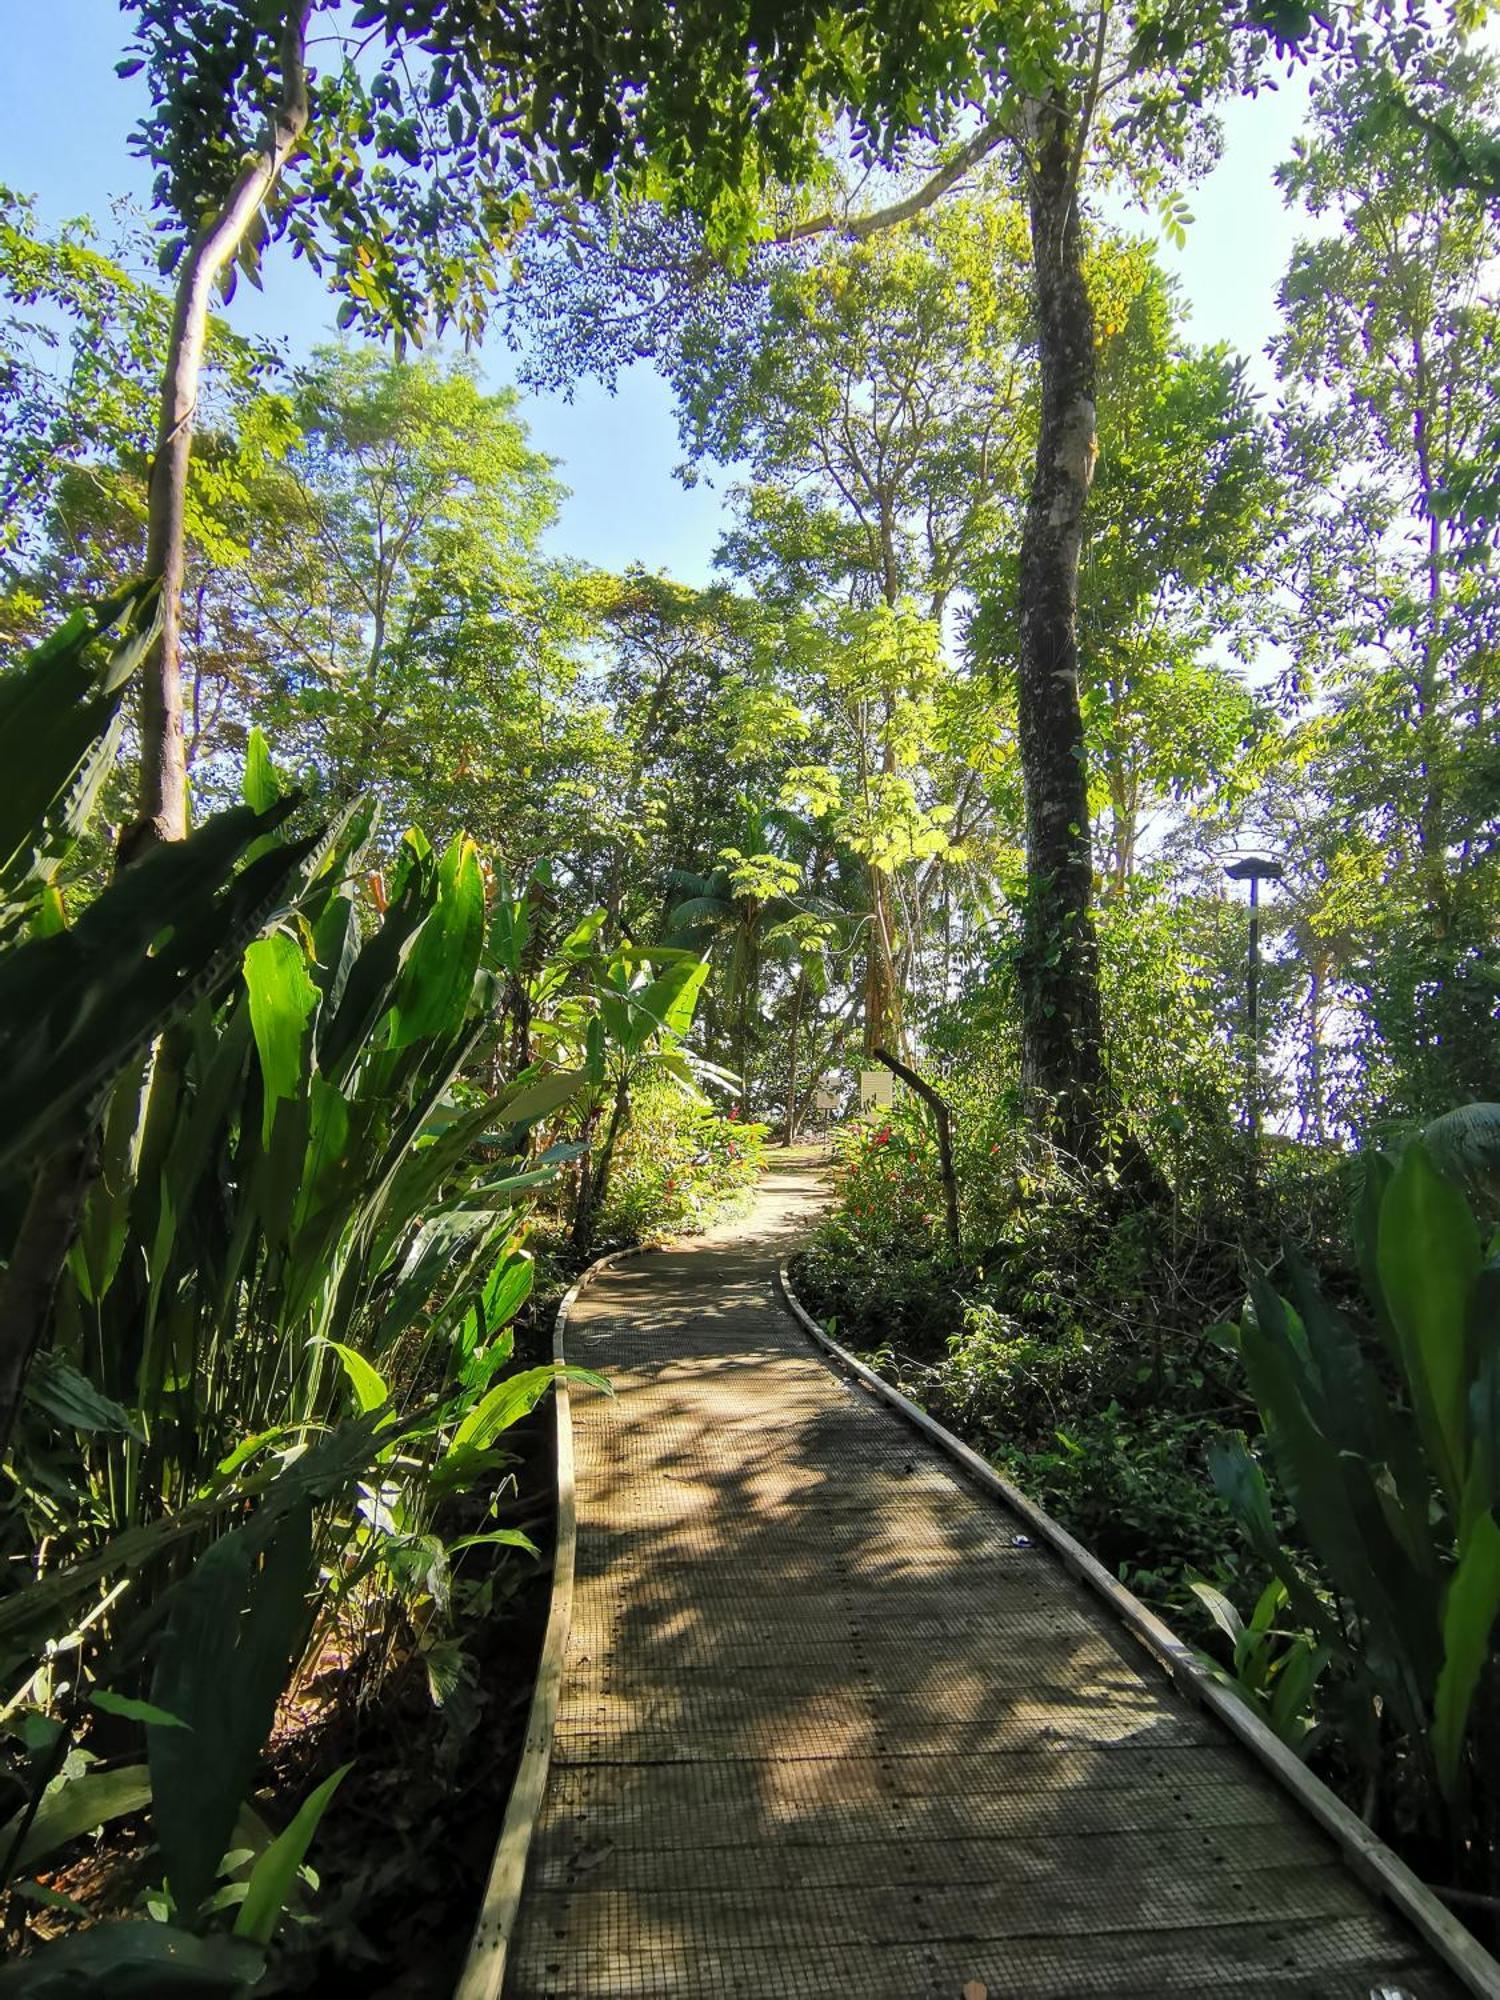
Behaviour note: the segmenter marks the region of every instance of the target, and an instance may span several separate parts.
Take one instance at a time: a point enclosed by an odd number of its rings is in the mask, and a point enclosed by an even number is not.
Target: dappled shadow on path
[[[607,1370],[617,1395],[576,1397],[580,1532],[574,1622],[547,1804],[528,1876],[509,1992],[563,1997],[857,1995],[863,2000],[956,1999],[968,1980],[1001,1995],[1194,1994],[1366,1995],[1379,1983],[1431,1997],[1448,1992],[1291,1805],[1209,1720],[1185,1705],[1093,1599],[990,1498],[977,1494],[884,1406],[823,1363],[773,1297],[774,1262],[806,1226],[813,1196],[806,1178],[770,1178],[748,1223],[613,1270],[585,1295],[569,1331],[570,1358]]]

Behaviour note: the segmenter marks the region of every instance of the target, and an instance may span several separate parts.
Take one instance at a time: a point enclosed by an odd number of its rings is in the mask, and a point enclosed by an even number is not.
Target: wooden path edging
[[[556,1433],[557,1504],[554,1564],[550,1605],[520,1759],[465,1963],[454,1991],[454,2000],[499,2000],[518,1913],[527,1859],[545,1795],[572,1613],[577,1531],[573,1438],[567,1375],[559,1373],[553,1387]],[[560,1368],[565,1359],[564,1345],[568,1317],[580,1294],[599,1273],[643,1252],[634,1248],[605,1255],[587,1267],[563,1297],[554,1320],[553,1361]]]
[[[805,1309],[792,1286],[785,1258],[776,1268],[781,1298],[804,1331],[843,1368],[935,1443],[977,1486],[996,1497],[1059,1556],[1065,1567],[1098,1596],[1189,1697],[1213,1713],[1334,1841],[1357,1877],[1397,1910],[1472,1993],[1486,2000],[1500,2000],[1500,1964],[1382,1840],[1281,1742],[1245,1702],[1218,1683],[1183,1642],[1071,1535],[1003,1477],[980,1455],[854,1355],[837,1343]]]

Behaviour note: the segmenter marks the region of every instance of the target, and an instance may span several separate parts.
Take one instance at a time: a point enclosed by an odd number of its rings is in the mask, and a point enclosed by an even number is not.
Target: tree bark
[[[788,1148],[796,1143],[799,1038],[807,984],[806,966],[800,968],[794,995],[789,1038],[788,1072],[784,1132],[784,1143]]]
[[[873,862],[869,865],[870,887],[870,910],[864,985],[864,1053],[872,1057],[884,1041],[901,1037],[901,1011],[895,976],[889,887],[886,872]]]
[[[284,19],[281,48],[281,96],[259,150],[246,158],[221,209],[201,229],[187,252],[177,286],[148,497],[146,569],[161,580],[161,632],[142,674],[140,767],[136,818],[120,837],[119,856],[122,865],[159,844],[186,837],[187,799],[180,650],[187,480],[213,289],[303,136],[309,115],[305,67],[306,31],[313,0],[289,0]]]
[[[1096,941],[1092,920],[1092,860],[1084,735],[1079,690],[1077,595],[1084,512],[1097,456],[1093,317],[1082,265],[1075,118],[1056,96],[1034,111],[1029,182],[1034,287],[1041,371],[1041,406],[1037,451],[1021,546],[1018,717],[1025,807],[1028,871],[1020,977],[1023,1083],[1038,1118],[1072,1152],[1088,1162],[1101,1155],[1101,1018]]]

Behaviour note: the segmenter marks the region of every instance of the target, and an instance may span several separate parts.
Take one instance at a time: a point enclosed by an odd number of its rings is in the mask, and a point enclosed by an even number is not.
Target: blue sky
[[[146,202],[149,178],[126,144],[142,103],[139,85],[114,76],[125,27],[114,0],[0,0],[5,30],[5,65],[0,77],[0,182],[36,196],[48,221],[84,214],[107,221],[110,201],[123,195]],[[685,490],[672,476],[681,457],[669,393],[649,368],[637,366],[612,397],[592,383],[580,386],[574,399],[527,397],[523,408],[537,446],[558,459],[570,494],[553,540],[559,550],[611,569],[636,560],[694,582],[705,581],[722,522],[722,497],[708,484]],[[1298,226],[1282,205],[1271,176],[1302,119],[1306,93],[1296,78],[1281,90],[1229,107],[1224,156],[1212,176],[1186,193],[1195,218],[1184,251],[1162,246],[1163,262],[1179,276],[1197,339],[1227,342],[1257,358],[1276,328],[1275,292]],[[335,307],[318,281],[282,249],[268,257],[263,295],[241,286],[229,316],[250,330],[287,339],[294,354],[328,335]],[[509,357],[499,343],[483,357],[487,374],[496,384],[510,380]],[[1262,360],[1254,372],[1263,384],[1270,378]]]

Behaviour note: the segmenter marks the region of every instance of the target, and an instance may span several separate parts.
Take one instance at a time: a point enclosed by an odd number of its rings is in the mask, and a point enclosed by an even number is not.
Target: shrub
[[[667,1078],[649,1082],[632,1100],[630,1119],[617,1148],[603,1219],[602,1240],[613,1243],[633,1242],[703,1229],[729,1209],[753,1185],[759,1173],[768,1128],[693,1100]]]

